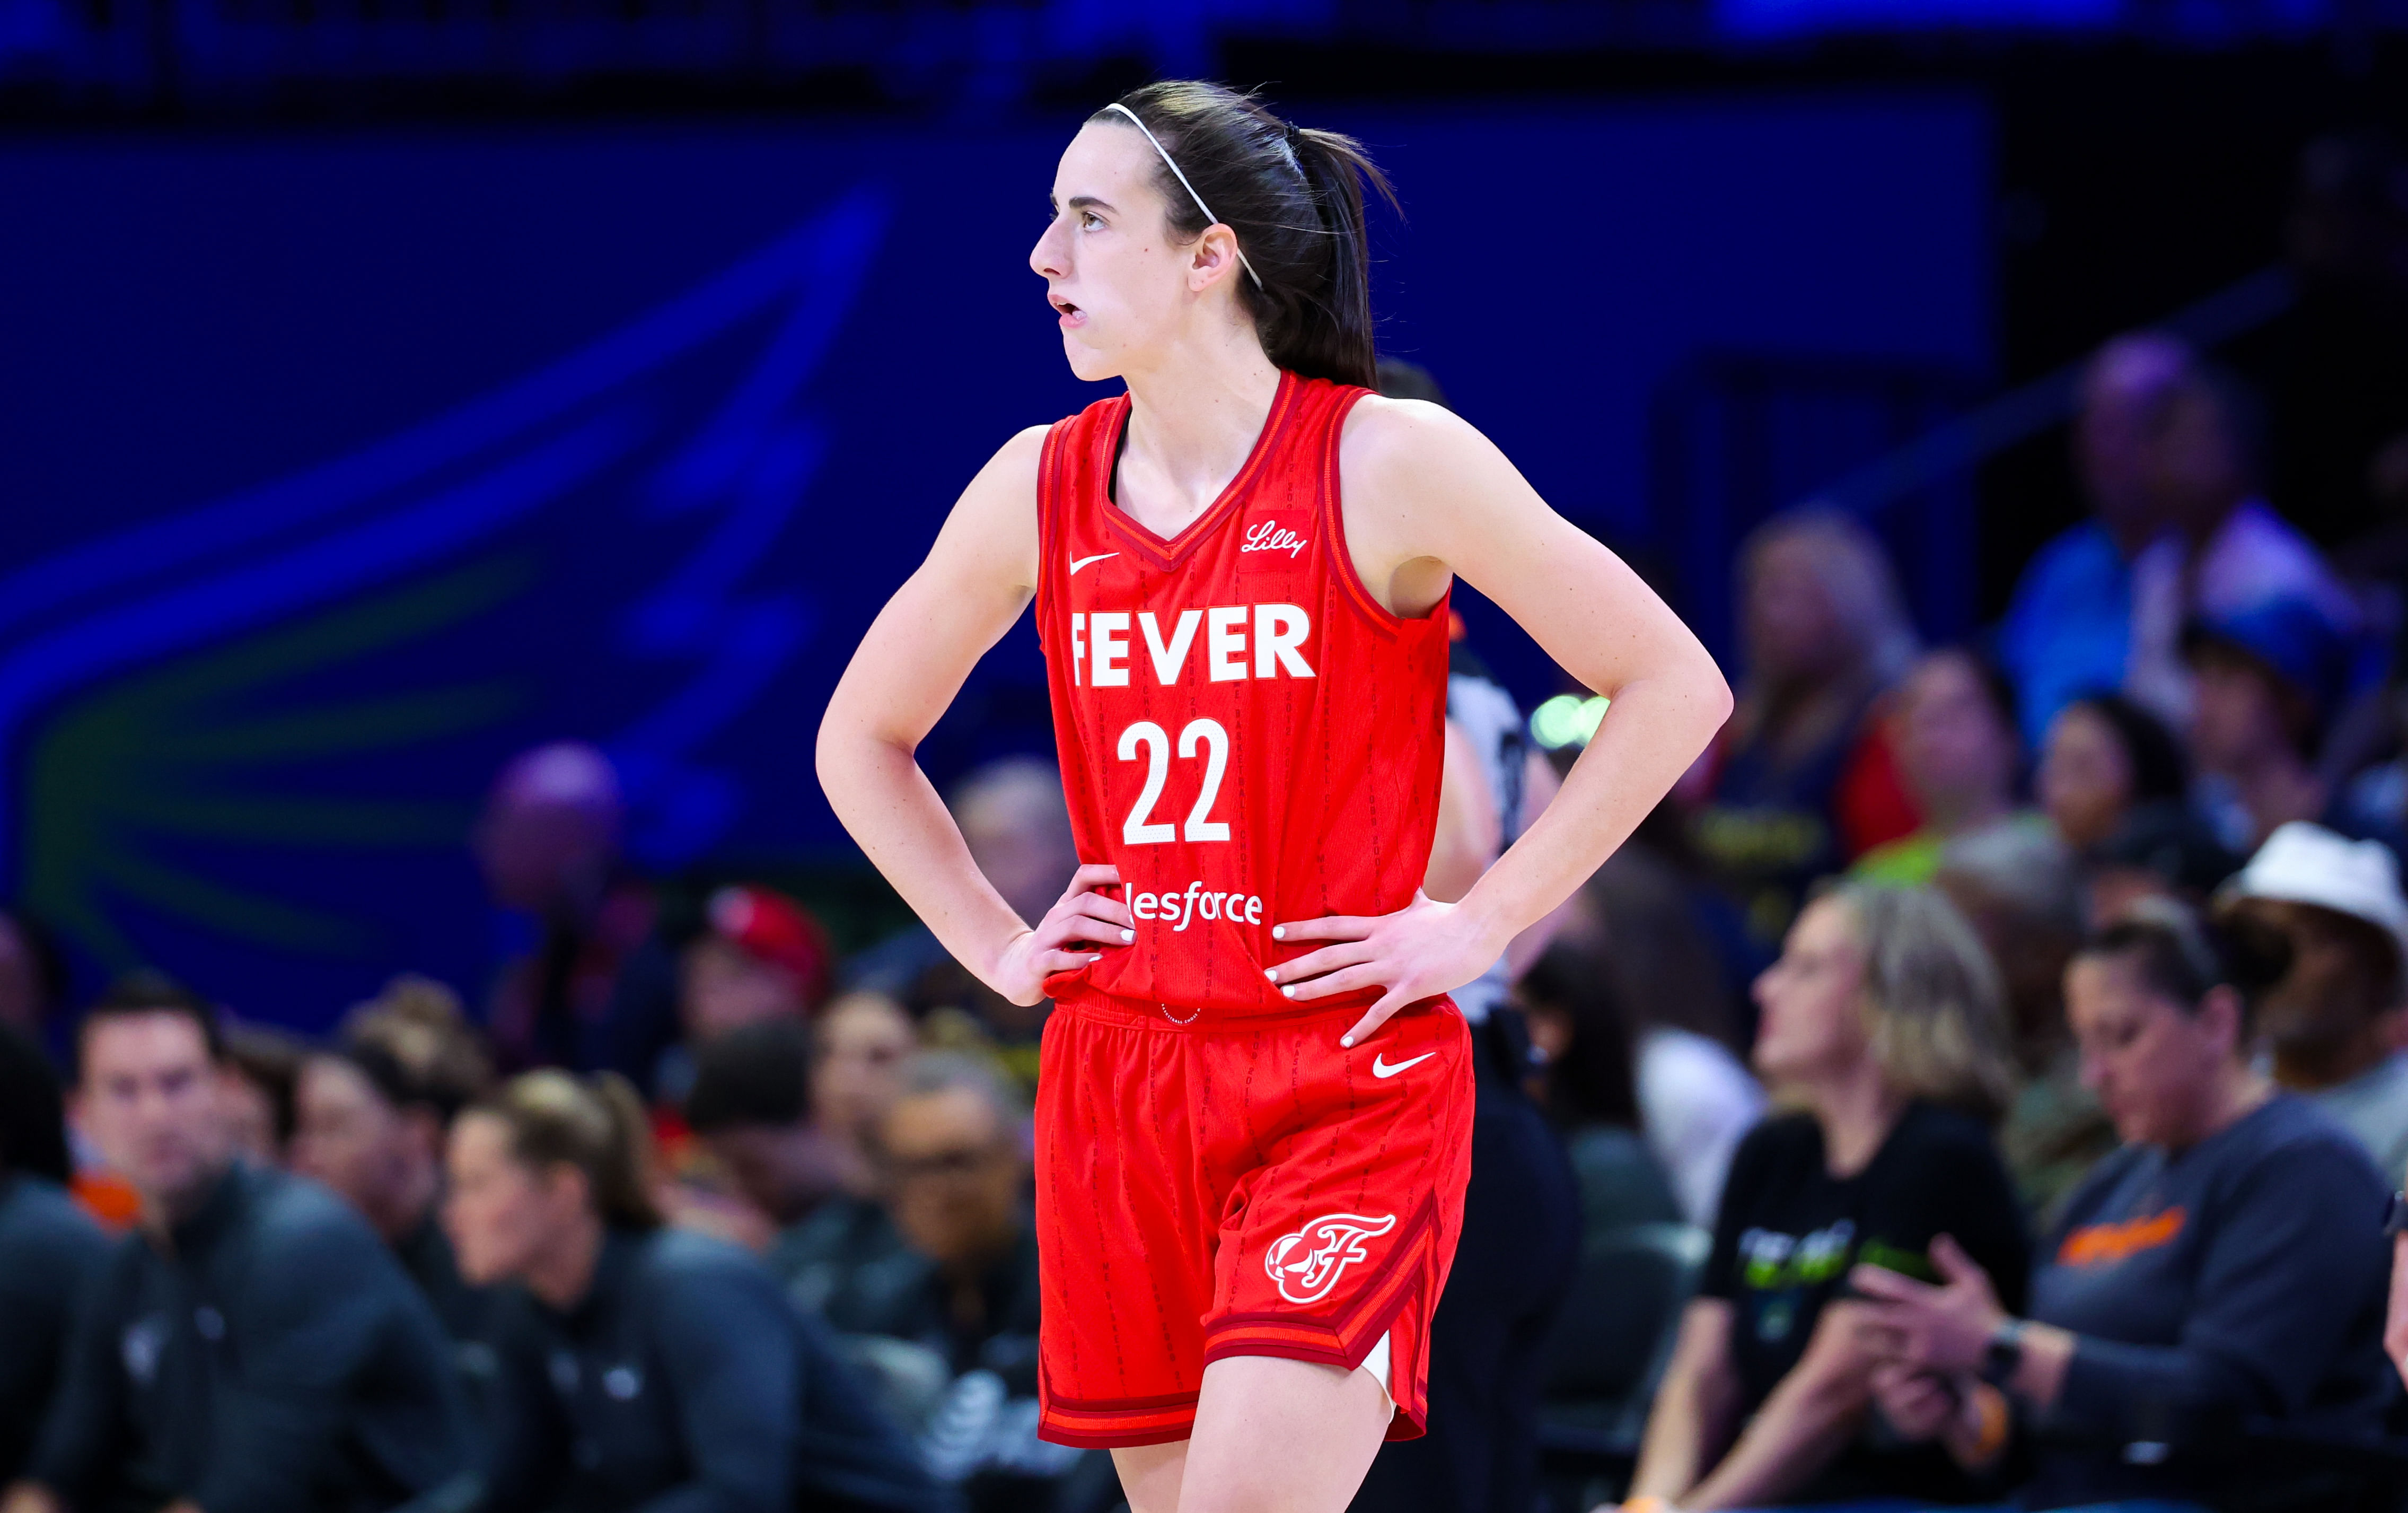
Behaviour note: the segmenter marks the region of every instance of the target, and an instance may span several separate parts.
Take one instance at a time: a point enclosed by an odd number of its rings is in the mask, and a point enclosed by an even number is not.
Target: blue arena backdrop
[[[25,137],[0,153],[0,197],[16,227],[0,256],[0,886],[65,934],[87,978],[139,962],[168,968],[253,1016],[312,1028],[404,966],[479,990],[516,926],[488,910],[463,843],[481,789],[509,753],[562,735],[602,742],[626,776],[635,857],[662,872],[728,858],[829,859],[849,852],[810,771],[814,720],[860,629],[924,550],[956,490],[1004,436],[1100,396],[1069,377],[1026,257],[1068,120],[993,132],[768,122]],[[1557,505],[1610,539],[1645,545],[1671,523],[1650,518],[1648,410],[1670,372],[1709,351],[1911,362],[1979,378],[1990,353],[1989,122],[1962,96],[1840,94],[1779,101],[1671,100],[1581,108],[1311,114],[1365,136],[1402,185],[1409,218],[1376,229],[1384,346],[1427,365]],[[990,756],[1048,747],[1039,654],[1025,621],[990,657],[924,754],[940,785]],[[1556,690],[1553,666],[1485,605],[1469,604],[1473,633],[1526,700]],[[1808,487],[1866,459],[1855,442],[1789,469]]]

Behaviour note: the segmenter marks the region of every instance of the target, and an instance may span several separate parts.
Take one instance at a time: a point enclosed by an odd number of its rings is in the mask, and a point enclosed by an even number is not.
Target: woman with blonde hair
[[[1782,956],[1754,985],[1762,1017],[1753,1061],[1773,1092],[1777,1110],[1744,1140],[1733,1162],[1700,1294],[1685,1310],[1675,1355],[1651,1417],[1632,1487],[1633,1500],[1699,1509],[1900,1497],[1928,1504],[1973,1500],[1977,1490],[1936,1446],[1899,1447],[1869,1433],[1875,1359],[1859,1341],[1860,1309],[1847,1283],[1856,1262],[1936,1279],[1939,1257],[1970,1252],[2010,1295],[2020,1296],[2028,1261],[2020,1211],[1988,1133],[2011,1092],[2000,974],[1966,919],[1937,891],[1846,884],[1819,892],[1788,932]]]
[[[815,1324],[789,1306],[771,1274],[752,1255],[713,1237],[665,1227],[653,1195],[652,1155],[644,1111],[631,1086],[609,1073],[588,1080],[544,1070],[517,1077],[462,1114],[452,1131],[444,1217],[468,1281],[501,1288],[493,1334],[499,1361],[497,1446],[485,1506],[493,1510],[576,1509],[587,1513],[663,1506],[765,1513],[796,1507],[920,1510],[949,1505],[899,1432],[879,1415]]]

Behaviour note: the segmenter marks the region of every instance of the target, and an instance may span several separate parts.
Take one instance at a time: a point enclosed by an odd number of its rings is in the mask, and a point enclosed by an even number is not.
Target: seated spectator
[[[451,1131],[445,1219],[468,1281],[497,1288],[494,1337],[500,1359],[498,1447],[484,1506],[497,1513],[526,1509],[745,1508],[924,1509],[944,1505],[906,1440],[874,1410],[815,1323],[785,1304],[767,1271],[744,1251],[705,1235],[664,1227],[652,1192],[650,1139],[642,1108],[630,1086],[608,1073],[590,1082],[552,1070],[523,1074],[469,1108]]]
[[[2207,823],[2186,805],[2162,802],[2143,805],[2128,814],[2104,841],[2092,847],[2082,858],[2085,917],[2087,928],[2095,930],[2124,916],[2132,903],[2147,899],[2163,899],[2194,909],[2203,908],[2213,894],[2240,866],[2243,860],[2223,845]]]
[[[1747,665],[1735,713],[1721,739],[1710,801],[1694,818],[1697,845],[1746,910],[1751,927],[1766,942],[1780,938],[1810,881],[1840,868],[1860,844],[1890,838],[1887,834],[1858,835],[1845,801],[1855,770],[1886,749],[1869,740],[1867,716],[1876,699],[1905,670],[1916,648],[1890,566],[1881,545],[1858,522],[1836,512],[1810,512],[1778,517],[1755,531],[1741,548],[1741,627]]]
[[[2403,898],[2394,855],[2376,842],[2350,842],[2316,826],[2296,821],[2279,829],[2219,896],[2218,918],[2232,929],[2265,930],[2278,941],[2288,966],[2255,1004],[2255,1026],[2272,1057],[2273,1080],[2282,1088],[2304,1096],[2358,1136],[2394,1188],[2408,1177],[2408,1054],[2399,1050],[2403,1009],[2403,952],[2408,946],[2408,898]]]
[[[0,1023],[0,1488],[21,1476],[47,1409],[59,1388],[69,1331],[87,1280],[106,1265],[109,1243],[97,1226],[65,1193],[68,1161],[61,1093],[38,1045],[13,1025]]]
[[[2362,612],[2316,548],[2259,497],[2261,425],[2258,402],[2233,376],[2195,360],[2175,383],[2149,453],[2149,487],[2169,528],[2133,562],[2133,646],[2123,689],[2178,730],[2189,728],[2196,691],[2184,641],[2192,623],[2247,620],[2285,603],[2303,611],[2342,651],[2332,705],[2380,670],[2365,639]]]
[[[924,1052],[904,1067],[899,1093],[879,1122],[877,1146],[895,1225],[921,1264],[914,1277],[883,1267],[850,1275],[829,1297],[828,1317],[841,1329],[911,1342],[934,1353],[953,1376],[952,1386],[924,1439],[933,1463],[945,1477],[968,1482],[972,1506],[1010,1506],[1026,1491],[1013,1484],[1060,1474],[1076,1455],[1036,1439],[1037,1358],[1039,1306],[1038,1246],[1029,1207],[1030,1163],[1028,1110],[1015,1082],[990,1062],[951,1051]]]
[[[19,909],[0,910],[0,1024],[18,1030],[64,1066],[65,1059],[64,1013],[71,989],[66,963],[53,938],[34,916]]]
[[[882,1203],[845,1190],[849,1153],[813,1106],[814,1072],[810,1056],[810,1031],[793,1021],[771,1021],[734,1030],[704,1046],[686,1113],[689,1127],[730,1174],[738,1190],[778,1228],[768,1262],[796,1304],[851,1332],[863,1301],[921,1286],[925,1262],[907,1249]]]
[[[901,1068],[920,1046],[916,1029],[910,1015],[896,1000],[881,993],[858,989],[839,996],[826,1006],[813,1024],[811,1103],[817,1120],[831,1143],[841,1187],[855,1198],[883,1198],[870,1150],[876,1126],[898,1091]]]
[[[236,1153],[260,1166],[281,1166],[296,1125],[295,1088],[304,1053],[300,1041],[281,1030],[255,1025],[229,1025],[225,1031],[226,1054],[218,1073],[222,1083],[218,1100]]]
[[[1753,958],[1753,942],[1720,894],[1699,885],[1682,852],[1684,839],[1668,804],[1660,804],[1636,833],[1563,908],[1558,938],[1606,967],[1615,1001],[1629,1014],[1635,1037],[1637,1095],[1646,1144],[1667,1175],[1687,1223],[1712,1225],[1732,1155],[1763,1111],[1764,1094],[1731,1046],[1745,1044],[1750,1032],[1734,1022],[1744,1001],[1732,986],[1732,973]]]
[[[65,1381],[22,1480],[0,1506],[11,1513],[111,1506],[119,1497],[201,1509],[394,1507],[425,1494],[434,1503],[474,1495],[466,1405],[437,1318],[374,1233],[349,1207],[314,1184],[239,1160],[221,1103],[224,1045],[214,1013],[199,999],[144,981],[115,992],[90,1010],[79,1030],[79,1121],[142,1197],[142,1229],[122,1240],[98,1275],[71,1343]]]
[[[764,886],[738,886],[717,888],[706,901],[704,928],[679,952],[678,1004],[681,1041],[664,1051],[652,1079],[656,1098],[681,1104],[691,1088],[697,1048],[734,1029],[772,1019],[804,1020],[822,1005],[829,989],[835,960],[824,929],[792,900]]]
[[[484,1293],[464,1283],[438,1215],[445,1142],[451,1119],[492,1084],[491,1063],[464,1022],[456,996],[439,984],[408,975],[392,981],[379,997],[353,1009],[333,1049],[308,1057],[297,1083],[298,1119],[290,1165],[296,1173],[318,1179],[352,1204],[385,1241],[428,1300],[454,1342],[480,1339],[487,1303]]]
[[[1928,1281],[1858,1267],[1870,1335],[1889,1358],[1876,1378],[1885,1417],[1904,1437],[1942,1441],[1967,1465],[1996,1462],[2006,1443],[2010,1410],[2035,1432],[2036,1477],[2018,1498],[2028,1508],[2128,1502],[2261,1506],[2242,1432],[2255,1424],[2344,1437],[2373,1432],[2393,1394],[2379,1345],[2385,1295],[2384,1184],[2353,1137],[2304,1100],[2276,1090],[2248,1064],[2248,1009],[2214,944],[2183,910],[2158,902],[2096,935],[2068,969],[2068,999],[2088,1077],[2128,1144],[2076,1191],[2044,1247],[2028,1319],[1993,1290],[1987,1265],[1935,1243],[1943,1277]]]
[[[2238,615],[2195,622],[2185,636],[2185,650],[2196,676],[2191,743],[2202,777],[2200,800],[2226,846],[2245,853],[2256,850],[2281,824],[2309,819],[2357,838],[2371,830],[2345,811],[2332,786],[2315,766],[2315,756],[2347,675],[2348,648],[2315,609],[2300,600],[2281,600]]]
[[[2068,702],[2050,721],[2035,782],[2036,800],[2066,847],[2079,857],[2105,843],[2134,813],[2151,804],[2182,804],[2188,790],[2187,760],[2178,741],[2155,715],[2121,694],[2091,692]]]
[[[1517,983],[1514,995],[1530,1022],[1533,1041],[1545,1055],[1545,1106],[1563,1134],[1580,1190],[1584,1246],[1593,1248],[1618,1228],[1651,1222],[1678,1222],[1684,1218],[1667,1178],[1641,1134],[1631,1030],[1602,963],[1579,946],[1561,943],[1551,946]]]
[[[2045,1213],[2117,1144],[2112,1125],[2080,1079],[2078,1059],[2063,1011],[2063,969],[2085,934],[2079,881],[2072,858],[2054,833],[2039,827],[2001,826],[1953,843],[1943,852],[1938,885],[1973,926],[2001,973],[2013,1057],[2022,1081],[1999,1131],[2000,1150],[2028,1212]]]
[[[1998,975],[1971,929],[1939,893],[1856,885],[1824,893],[1800,915],[1779,959],[1756,985],[1762,1016],[1755,1060],[1790,1113],[1766,1119],[1742,1146],[1726,1189],[1700,1294],[1684,1311],[1673,1359],[1649,1420],[1631,1491],[1695,1510],[1890,1498],[1932,1502],[1971,1501],[1972,1489],[1945,1455],[1932,1447],[1895,1447],[1872,1430],[1872,1357],[1859,1341],[1859,1306],[1845,1290],[1851,1262],[1930,1275],[1933,1237],[1954,1234],[2017,1293],[2027,1256],[2019,1209],[1984,1124],[2004,1105],[2009,1080]]]
[[[560,741],[514,756],[497,776],[477,824],[472,844],[490,899],[529,938],[504,964],[493,986],[485,1027],[505,1070],[549,1063],[581,1070],[609,1067],[641,1079],[677,1037],[673,959],[654,932],[659,911],[652,888],[625,863],[621,849],[624,814],[618,775],[602,751],[581,742]]]
[[[2024,569],[1996,638],[1999,660],[2019,693],[2020,725],[2026,741],[2040,743],[2058,710],[2085,691],[2123,686],[2131,659],[2132,563],[2166,526],[2165,513],[2153,486],[2153,452],[2173,394],[2193,361],[2188,348],[2173,337],[2145,331],[2120,336],[2102,346],[2085,369],[2071,440],[2074,468],[2093,514],[2046,543]]]
[[[1950,843],[2012,824],[2036,825],[2035,819],[2015,811],[2020,757],[2012,695],[2001,681],[1972,654],[1960,648],[1944,648],[1926,655],[1907,673],[1895,693],[1889,740],[1921,822],[1913,833],[1868,851],[1856,864],[1852,873],[1867,881],[1903,886],[1926,886],[1936,878],[1942,848]]]

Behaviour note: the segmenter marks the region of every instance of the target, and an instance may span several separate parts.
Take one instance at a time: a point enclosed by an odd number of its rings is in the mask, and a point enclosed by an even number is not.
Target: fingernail
[[[1354,1043],[1351,1035],[1342,1036],[1340,1041],[1341,1048],[1351,1048]]]
[[[1125,929],[1121,931],[1121,937],[1125,944],[1134,942],[1134,930]]]
[[[1277,977],[1275,969],[1267,969],[1265,973],[1267,980],[1276,983]]]
[[[1283,996],[1291,999],[1294,997],[1296,989],[1292,987],[1283,987],[1281,990]]]
[[[1284,940],[1284,926],[1275,926],[1272,932],[1274,940]]]

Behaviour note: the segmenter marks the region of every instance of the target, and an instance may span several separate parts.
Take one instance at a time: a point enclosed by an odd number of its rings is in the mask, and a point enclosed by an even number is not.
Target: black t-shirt
[[[1748,1135],[1734,1157],[1700,1292],[1733,1304],[1732,1348],[1746,1413],[1753,1414],[1800,1359],[1827,1303],[1845,1295],[1849,1267],[1863,1261],[1936,1282],[1927,1252],[1933,1236],[1947,1232],[1989,1274],[2005,1307],[2020,1311],[2028,1280],[2028,1246],[2014,1190],[1986,1131],[1970,1117],[1921,1102],[1910,1104],[1870,1163],[1851,1177],[1834,1177],[1827,1168],[1821,1127],[1804,1114],[1768,1118]],[[1884,1432],[1877,1418],[1820,1474],[1785,1499],[1796,1504],[1890,1496],[1936,1501],[1972,1501],[1978,1493],[1938,1446],[1903,1446]]]

